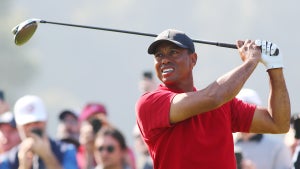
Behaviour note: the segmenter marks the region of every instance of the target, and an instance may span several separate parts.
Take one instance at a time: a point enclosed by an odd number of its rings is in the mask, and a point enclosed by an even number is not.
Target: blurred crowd
[[[146,146],[140,136],[137,126],[132,126],[132,139],[134,139],[134,146],[130,147],[127,143],[124,135],[118,127],[110,122],[108,118],[108,112],[105,105],[99,102],[87,102],[79,112],[71,108],[64,109],[57,113],[58,126],[47,126],[48,116],[48,112],[43,99],[39,96],[29,94],[21,97],[15,101],[14,105],[9,105],[5,98],[5,92],[0,90],[0,169],[153,169],[152,162]],[[139,90],[142,93],[155,89],[156,83],[153,79],[151,72],[144,72],[139,83]],[[56,136],[50,136],[47,132],[47,127],[56,128]]]
[[[62,168],[67,169],[153,169],[153,164],[146,145],[140,134],[139,129],[137,125],[133,126],[132,133],[132,137],[134,140],[134,144],[131,148],[127,143],[123,133],[114,125],[108,120],[108,112],[104,104],[97,102],[89,102],[84,105],[80,112],[67,108],[58,113],[57,119],[59,123],[56,127],[57,132],[55,136],[51,136],[46,132],[48,116],[48,112],[42,98],[35,95],[26,95],[21,97],[11,106],[5,100],[4,91],[0,91],[0,169],[36,169],[53,168],[58,169]],[[291,127],[289,133],[285,134],[284,139],[278,139],[271,135],[248,133],[233,133],[237,165],[239,169],[300,169],[300,114],[294,113],[291,119]],[[152,77],[152,72],[144,72],[139,83],[139,89],[141,94],[152,91],[157,87],[156,81]],[[237,98],[246,102],[260,106],[262,103],[256,91],[249,89],[242,89]]]

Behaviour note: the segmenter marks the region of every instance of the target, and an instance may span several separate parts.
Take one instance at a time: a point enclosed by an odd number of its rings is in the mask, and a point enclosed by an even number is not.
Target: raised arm
[[[258,64],[261,58],[261,51],[259,47],[255,45],[254,41],[247,40],[245,41],[238,41],[237,45],[239,49],[240,56],[243,62],[241,65],[222,76],[215,81],[204,89],[199,91],[193,92],[184,93],[176,95],[173,99],[170,110],[170,122],[175,123],[186,119],[198,114],[209,111],[215,109],[234,98],[241,89],[247,80],[253,72]]]
[[[250,130],[250,132],[261,133],[284,133],[288,132],[290,123],[290,104],[289,95],[286,86],[282,68],[274,69],[267,70],[270,78],[270,93],[269,95],[268,108],[258,107],[255,112]]]
[[[268,108],[264,108],[258,107],[255,112],[251,127],[249,132],[266,133],[284,133],[288,132],[289,128],[290,120],[290,103],[289,96],[286,85],[283,73],[283,61],[281,53],[277,45],[270,42],[264,41],[257,41],[256,44],[262,47],[262,57],[261,61],[265,66],[267,70],[270,80],[270,91],[268,104]],[[274,55],[274,51],[276,51],[276,48],[279,53],[280,54]]]

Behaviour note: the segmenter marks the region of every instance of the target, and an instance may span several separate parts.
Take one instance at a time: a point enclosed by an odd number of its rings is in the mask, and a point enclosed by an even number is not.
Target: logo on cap
[[[33,113],[35,108],[33,104],[30,104],[25,107],[24,108],[24,113],[28,114],[32,114]]]

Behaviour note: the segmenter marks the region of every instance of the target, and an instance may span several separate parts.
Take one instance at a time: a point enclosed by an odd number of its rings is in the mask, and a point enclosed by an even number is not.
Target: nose
[[[161,57],[161,62],[162,64],[166,64],[170,62],[169,55],[165,55]]]

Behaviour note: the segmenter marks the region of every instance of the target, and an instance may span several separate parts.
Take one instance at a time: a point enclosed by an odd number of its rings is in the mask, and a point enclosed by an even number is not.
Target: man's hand
[[[32,165],[33,156],[34,154],[31,149],[32,145],[34,144],[34,140],[31,138],[27,138],[21,142],[18,154],[19,164],[19,169],[30,169]]]
[[[41,137],[33,133],[29,137],[22,141],[18,155],[18,156],[20,163],[19,169],[30,169],[32,165],[33,156],[36,155],[40,157],[44,163],[47,169],[48,168],[62,169],[61,165],[55,156],[51,149],[49,138],[45,135]]]
[[[244,62],[249,60],[256,61],[254,62],[259,63],[259,61],[261,58],[261,52],[259,46],[256,45],[254,41],[250,40],[244,40],[246,41],[239,40],[238,42],[237,40],[237,45],[239,53],[241,58]]]
[[[36,154],[43,159],[46,159],[48,155],[52,153],[52,151],[50,145],[49,139],[45,134],[41,136],[40,136],[36,134],[32,133],[30,136],[30,139],[31,137],[34,141],[34,144],[32,145],[31,150]]]
[[[272,69],[279,68],[283,68],[283,59],[281,53],[281,51],[279,51],[279,47],[275,44],[271,42],[267,41],[256,40],[255,43],[256,45],[261,47],[262,56],[260,62],[264,64],[267,70]],[[275,54],[278,52],[278,55]]]
[[[92,152],[94,147],[94,143],[95,135],[93,131],[93,127],[92,126],[89,122],[86,121],[81,124],[82,125],[80,129],[80,134],[79,141],[81,145],[85,146],[85,147],[88,152]]]

